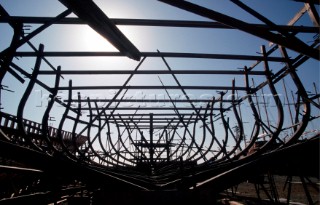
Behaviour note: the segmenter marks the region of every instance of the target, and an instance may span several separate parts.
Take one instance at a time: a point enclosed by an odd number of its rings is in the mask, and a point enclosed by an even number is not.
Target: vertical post
[[[291,109],[288,95],[286,86],[285,81],[286,80],[282,79],[283,86],[285,94],[285,96],[287,101],[289,114],[291,121],[292,125],[293,125],[295,124],[293,120],[293,117]],[[294,131],[294,126],[293,129]]]
[[[261,112],[258,98],[257,94],[255,94],[255,97],[258,111],[259,115],[260,116],[261,116]],[[252,82],[254,88],[255,86],[255,82],[253,78],[252,77]]]
[[[72,149],[76,154],[76,151],[80,151],[77,148],[77,139],[79,135],[76,134],[77,125],[78,125],[81,113],[81,95],[79,91],[78,94],[78,106],[76,118],[75,117],[74,124],[72,130],[72,140],[71,144],[72,143],[74,147]],[[88,105],[90,106],[90,102]],[[78,153],[81,154],[81,152]]]
[[[301,97],[299,92],[297,92],[297,95],[296,108],[295,123],[296,125],[299,121],[299,117],[300,103],[300,99]],[[294,130],[296,131],[297,130],[297,126],[294,126]]]
[[[270,191],[274,201],[277,204],[279,204],[279,197],[276,185],[275,184],[273,173],[272,174],[269,170],[268,173],[268,179],[270,186]]]
[[[313,82],[313,83],[314,88],[315,92],[316,97],[318,94],[317,88],[315,82]],[[317,97],[318,101],[319,106],[320,104],[320,98],[318,97]]]
[[[292,176],[291,175],[287,177],[286,183],[288,183],[288,187],[287,198],[287,205],[291,204],[290,203],[291,194],[292,186]]]
[[[263,89],[264,88],[261,89],[263,102],[265,114],[267,119],[267,123],[269,128],[272,127],[270,125],[270,121],[267,108],[267,105],[264,92]]]
[[[150,113],[150,143],[149,147],[150,159],[151,166],[155,165],[154,164],[153,159],[154,152],[153,139],[153,113]]]
[[[170,160],[170,150],[169,145],[170,147],[168,139],[168,132],[169,131],[165,130],[165,136],[166,144],[167,158],[167,162],[171,161]]]
[[[304,190],[309,204],[314,204],[311,196],[306,184],[305,180],[303,176],[300,176],[300,181],[301,179],[302,185]]]
[[[243,119],[242,114],[241,107],[240,103],[238,103],[239,115],[241,121],[243,124]],[[245,146],[246,147],[247,147],[247,143],[246,136],[247,135],[243,134],[243,139]],[[236,96],[238,99],[239,94],[238,96],[238,92],[236,89]]]

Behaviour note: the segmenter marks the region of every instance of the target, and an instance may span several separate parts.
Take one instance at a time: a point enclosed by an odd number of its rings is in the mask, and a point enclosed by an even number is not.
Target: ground
[[[235,187],[232,189],[227,190],[226,192],[222,193],[221,198],[217,204],[242,205],[268,205],[272,204],[265,193],[261,189],[260,194],[261,200],[258,199],[256,190],[253,183],[248,182],[244,182]],[[292,177],[292,190],[290,199],[290,204],[297,205],[308,204],[308,200],[299,177]],[[288,191],[288,184],[285,188],[285,183],[288,177],[284,176],[274,176],[274,180],[276,185],[281,204],[286,204],[287,197]],[[320,183],[318,178],[313,178],[312,177],[308,178],[311,181],[306,180],[307,187],[310,194],[315,205],[319,205],[320,203],[319,187]],[[234,194],[236,195],[232,194],[232,190]]]

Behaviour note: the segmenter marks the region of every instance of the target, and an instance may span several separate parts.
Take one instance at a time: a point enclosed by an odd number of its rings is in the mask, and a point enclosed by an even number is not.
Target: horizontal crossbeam
[[[161,110],[170,110],[174,111],[176,109],[173,107],[138,107],[117,107],[116,110]],[[194,110],[194,108],[190,107],[177,107],[178,110]],[[115,107],[111,107],[107,108],[97,108],[100,110],[113,110],[114,108]],[[97,109],[95,108],[81,108],[81,110],[90,110],[94,111]],[[213,110],[221,110],[218,108],[213,108]],[[198,109],[200,109],[199,107]],[[225,108],[224,110],[226,110]],[[181,115],[183,115],[182,113]]]
[[[141,56],[150,57],[154,57],[177,58],[191,58],[214,59],[237,60],[251,60],[262,61],[264,60],[263,56],[246,55],[226,54],[220,54],[198,53],[188,53],[166,52],[160,52],[162,53],[154,52],[141,52]],[[104,52],[76,51],[54,51],[52,52],[46,51],[41,54],[46,57],[124,57],[125,55],[120,52]],[[19,57],[35,57],[40,54],[35,52],[23,51],[15,52],[14,56]],[[266,61],[281,62],[286,61],[280,57],[266,57]],[[3,57],[3,54],[1,52],[0,57]]]
[[[175,70],[171,71],[167,70],[140,70],[136,71],[132,70],[67,70],[59,71],[59,74],[64,75],[103,75],[128,75],[132,74],[139,75],[145,75],[164,74],[182,74],[186,75],[191,74],[191,75],[200,74],[210,74],[221,75],[219,74],[228,75],[244,75],[245,73],[244,71],[238,70],[199,70],[195,69],[193,70]],[[265,71],[249,71],[248,74],[251,75],[265,75]],[[39,74],[48,75],[55,75],[58,73],[55,71],[40,71]]]
[[[150,90],[157,90],[161,89],[174,90],[178,90],[182,89],[178,86],[124,86],[126,87],[120,86],[74,86],[73,85],[72,90],[95,90],[106,89],[104,90],[113,89],[127,89]],[[246,88],[244,87],[238,87],[220,86],[183,86],[183,89],[196,90],[233,90],[231,89],[240,90],[246,90]],[[58,90],[69,90],[69,87],[62,87],[64,86],[60,87],[59,86]]]
[[[199,28],[204,28],[227,29],[235,29],[219,22],[209,21],[199,21],[177,20],[171,20],[149,19],[128,19],[110,18],[110,21],[116,25],[131,26],[149,26],[172,27],[176,27]],[[53,17],[34,17],[16,16],[6,17],[0,16],[0,23],[4,23],[19,22],[26,24],[43,24],[52,21]],[[314,27],[302,26],[298,26],[278,25],[277,27],[282,30],[289,32],[317,33],[319,28]],[[53,23],[54,24],[66,24],[83,25],[87,23],[76,17],[68,17]],[[268,30],[273,31],[273,29],[266,25],[260,24],[252,24],[253,26],[264,29]]]
[[[116,100],[108,99],[90,99],[90,102],[108,102],[112,100],[114,102],[122,102],[127,103],[125,102],[136,103],[178,103],[191,103],[189,102],[196,103],[206,103],[217,102],[230,103],[234,102],[232,100],[224,99],[223,100],[217,99],[213,101],[212,99],[192,99],[188,100],[186,99],[175,99],[169,100],[171,99],[114,99]],[[71,99],[70,101],[73,102],[88,102],[88,100],[84,99],[79,100],[77,99]],[[68,102],[69,100],[64,100],[64,102]],[[185,97],[180,97],[183,98]]]

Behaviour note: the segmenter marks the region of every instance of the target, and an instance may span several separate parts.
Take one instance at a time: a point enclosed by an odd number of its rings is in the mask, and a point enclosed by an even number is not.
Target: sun
[[[88,26],[83,26],[83,28],[81,30],[81,40],[86,50],[93,51],[117,51],[117,50],[113,45],[109,43],[107,39],[104,38],[98,33],[90,27]]]

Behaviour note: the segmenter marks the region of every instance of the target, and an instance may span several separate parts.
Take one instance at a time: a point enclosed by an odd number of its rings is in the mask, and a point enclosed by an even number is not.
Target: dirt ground
[[[218,204],[241,205],[267,205],[274,204],[268,198],[264,191],[260,188],[260,199],[259,199],[254,183],[250,182],[243,182],[237,186],[222,193],[221,199]],[[292,184],[290,200],[290,204],[295,205],[309,204],[308,199],[302,184],[300,177],[294,177],[293,176],[291,186]],[[320,205],[320,197],[319,192],[320,186],[319,179],[315,178],[309,178],[305,179],[307,188],[312,200],[314,205]],[[288,183],[286,184],[287,176],[274,176],[275,184],[277,188],[277,191],[281,204],[287,204],[288,188]],[[270,186],[265,179],[263,185],[268,191]],[[266,177],[263,178],[266,179]]]

